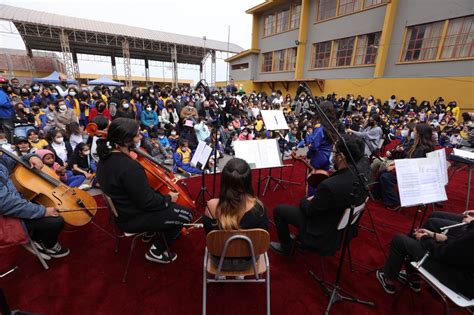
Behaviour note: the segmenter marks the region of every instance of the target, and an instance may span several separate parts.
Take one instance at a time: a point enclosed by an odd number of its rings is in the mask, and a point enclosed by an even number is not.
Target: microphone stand
[[[367,179],[358,169],[355,160],[347,146],[347,145],[344,139],[316,101],[309,86],[306,82],[301,82],[298,88],[296,98],[304,91],[306,94],[312,101],[317,112],[321,118],[325,120],[337,136],[338,140],[343,144],[348,154],[349,161],[352,167],[348,167],[351,172],[357,177],[357,181],[353,184],[356,186],[362,187],[370,197],[371,195]],[[330,297],[325,313],[328,314],[333,304],[340,300],[345,300],[360,304],[373,306],[374,304],[371,302],[362,301],[347,293],[339,287],[339,280],[334,284],[327,283],[310,272],[312,275],[322,287],[325,292],[331,292]],[[348,221],[351,222],[353,218],[351,216]],[[331,290],[327,287],[332,287],[332,290]]]

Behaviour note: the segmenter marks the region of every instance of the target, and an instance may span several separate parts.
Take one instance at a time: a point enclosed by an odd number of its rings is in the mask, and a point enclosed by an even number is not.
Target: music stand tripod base
[[[283,190],[287,190],[287,188],[282,184],[295,185],[300,185],[300,183],[287,180],[284,180],[280,178],[279,179],[272,176],[272,168],[270,168],[269,173],[270,174],[263,179],[263,180],[266,181],[262,195],[263,196],[264,196],[267,190],[270,185],[270,182],[273,181],[275,182],[275,186],[273,191],[275,192],[279,185]]]

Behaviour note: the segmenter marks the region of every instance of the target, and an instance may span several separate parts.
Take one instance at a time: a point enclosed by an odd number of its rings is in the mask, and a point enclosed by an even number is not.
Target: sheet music
[[[454,156],[455,155],[464,158],[474,160],[474,153],[466,150],[457,149],[453,149]]]
[[[395,160],[396,170],[401,206],[405,207],[448,200],[443,183],[443,178],[441,168],[439,163],[433,163],[433,159],[429,158],[422,158],[418,159],[405,159]]]
[[[210,156],[212,152],[212,148],[202,141],[199,141],[198,147],[197,148],[190,162],[191,166],[196,167],[199,165],[202,170],[204,169]]]
[[[263,140],[258,140],[236,141],[234,144],[235,156],[244,160],[249,164],[251,168],[257,168],[255,169],[264,168],[277,167],[282,165],[277,139],[265,139]]]
[[[281,110],[261,110],[261,114],[265,124],[266,129],[269,130],[285,130],[289,129],[289,128],[283,113]]]
[[[436,159],[436,163],[438,163],[440,168],[441,173],[442,181],[445,186],[448,184],[448,164],[446,158],[446,154],[445,149],[442,149],[427,153],[427,158],[434,159]]]

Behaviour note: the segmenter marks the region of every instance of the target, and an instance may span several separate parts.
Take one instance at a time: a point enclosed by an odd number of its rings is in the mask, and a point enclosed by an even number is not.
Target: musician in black
[[[357,164],[363,155],[359,141],[352,135],[344,134],[343,138],[347,145],[348,151],[341,141],[337,141],[333,147],[332,158],[336,172],[326,180],[322,181],[317,188],[317,193],[313,196],[302,200],[299,207],[288,205],[278,205],[274,210],[274,219],[280,243],[271,241],[272,250],[282,255],[290,255],[291,240],[290,236],[289,225],[293,225],[299,229],[298,239],[304,247],[311,248],[323,255],[330,255],[336,251],[340,242],[340,234],[337,230],[338,223],[344,211],[353,204],[358,205],[362,204],[367,197],[363,187],[358,186],[354,187],[358,180],[356,173],[349,162],[349,152]],[[350,196],[355,193],[355,200]]]
[[[138,123],[134,120],[122,118],[117,118],[109,125],[107,138],[97,140],[97,151],[100,161],[97,167],[97,179],[104,193],[111,197],[118,212],[117,224],[125,232],[133,233],[150,232],[164,232],[169,240],[177,236],[183,224],[191,222],[192,217],[190,210],[175,203],[178,197],[177,193],[170,192],[167,196],[153,190],[148,183],[144,169],[139,163],[130,157],[130,150],[140,143],[141,136]],[[177,259],[177,254],[167,250],[165,244],[155,241],[145,256],[150,261],[167,264]]]
[[[422,229],[416,230],[412,236],[398,234],[392,240],[390,252],[384,267],[377,271],[376,275],[384,290],[391,295],[395,293],[395,283],[397,279],[402,282],[409,281],[410,288],[417,293],[421,290],[419,282],[408,276],[413,270],[409,262],[418,261],[429,251],[429,258],[421,265],[446,286],[470,299],[474,298],[474,251],[472,250],[474,242],[474,210],[468,210],[461,215],[437,211],[432,214]],[[441,227],[454,225],[461,222],[467,223],[466,225],[450,229],[446,234],[441,233]],[[404,262],[408,262],[406,270],[401,271]]]

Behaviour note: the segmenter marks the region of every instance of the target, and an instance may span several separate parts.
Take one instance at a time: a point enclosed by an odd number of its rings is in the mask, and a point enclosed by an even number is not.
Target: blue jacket
[[[332,150],[333,144],[330,138],[325,134],[324,127],[322,126],[318,128],[315,128],[310,136],[309,149],[307,156],[310,158],[310,163],[314,168],[328,170],[330,165],[330,158]]]
[[[140,119],[141,123],[146,126],[151,126],[149,125],[158,126],[159,122],[157,113],[154,111],[148,112],[150,111],[142,111]]]
[[[160,144],[163,148],[167,148],[170,147],[170,143],[167,137],[165,136],[162,138],[158,137],[158,140]]]
[[[0,156],[0,215],[16,217],[22,219],[33,219],[42,218],[45,213],[45,207],[30,202],[20,195],[9,176],[11,171],[15,165],[14,161],[4,155]],[[22,158],[26,160],[32,155],[28,155]]]
[[[11,119],[14,113],[14,109],[10,96],[1,89],[0,90],[0,118],[3,119]]]

